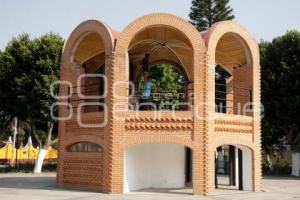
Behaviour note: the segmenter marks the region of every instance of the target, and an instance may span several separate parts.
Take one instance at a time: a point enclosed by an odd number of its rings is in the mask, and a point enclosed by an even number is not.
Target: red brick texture
[[[82,66],[74,62],[74,52],[86,34],[93,32],[100,34],[105,50],[105,73],[108,79],[108,96],[104,99],[107,106],[108,122],[106,127],[90,128],[79,127],[75,115],[70,120],[59,121],[59,159],[57,171],[57,185],[61,187],[91,190],[107,193],[123,193],[124,171],[124,154],[127,147],[131,145],[151,142],[174,143],[185,145],[193,150],[193,189],[195,195],[207,195],[214,193],[214,175],[215,169],[214,162],[214,155],[217,147],[226,144],[237,144],[246,146],[253,151],[253,191],[259,191],[261,183],[260,103],[260,72],[258,48],[255,42],[245,29],[235,22],[227,21],[215,24],[209,32],[204,41],[200,33],[188,22],[181,18],[170,14],[156,13],[139,18],[127,26],[120,34],[118,38],[114,38],[111,29],[104,24],[94,20],[83,22],[73,31],[66,43],[63,50],[61,68],[61,81],[69,81],[76,86],[78,76],[84,73]],[[129,72],[128,49],[130,43],[139,32],[152,27],[166,27],[174,29],[184,35],[192,46],[193,52],[190,56],[193,61],[191,68],[194,94],[193,98],[194,108],[189,111],[178,111],[175,116],[166,111],[159,115],[149,111],[144,111],[136,115],[135,111],[128,111],[128,93]],[[247,68],[247,77],[238,75],[240,81],[253,89],[253,114],[249,116],[241,116],[230,114],[215,114],[215,71],[214,67],[215,59],[215,50],[219,39],[227,32],[233,32],[243,39],[248,46],[251,57],[251,66]],[[104,152],[96,153],[85,152],[77,153],[67,152],[68,146],[79,141],[89,141],[101,145]],[[104,112],[82,113],[82,121],[87,124],[101,124],[104,120]],[[67,106],[59,105],[59,117],[66,116],[69,112]],[[66,85],[60,85],[60,95],[65,96],[69,93]],[[65,98],[61,103],[68,103]]]

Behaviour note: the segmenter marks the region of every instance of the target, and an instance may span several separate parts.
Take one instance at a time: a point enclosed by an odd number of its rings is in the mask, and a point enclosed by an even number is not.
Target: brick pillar
[[[203,149],[199,147],[197,147],[193,149],[193,168],[192,166],[193,171],[192,174],[193,178],[193,193],[196,195],[202,195],[204,194],[203,187],[203,181],[204,183],[203,176]]]
[[[110,117],[109,124],[109,153],[108,176],[109,179],[108,184],[108,189],[107,187],[109,193],[123,193],[123,189],[124,161],[124,151],[123,144],[125,129],[125,114],[128,109],[128,72],[129,68],[127,65],[127,55],[114,55],[113,63],[112,68],[108,70],[110,83],[109,88],[110,101],[108,102],[109,108]],[[122,83],[119,82],[122,81]]]
[[[234,94],[233,91],[233,77],[231,76],[230,78],[226,79],[226,113],[229,114],[233,114],[234,107],[232,106],[234,106],[233,99]]]
[[[63,144],[65,132],[65,122],[60,120],[58,122],[58,138],[59,136],[58,145],[58,154],[57,169],[57,174],[56,183],[58,187],[63,187],[63,162],[64,164],[63,158],[64,146]],[[59,94],[60,96],[64,96],[68,94],[68,90],[65,86],[61,85],[59,87]],[[66,114],[64,113],[68,113],[68,110],[66,106],[59,106],[59,117],[62,117]],[[67,73],[65,70],[61,70],[61,72],[60,76],[61,80],[65,80]],[[67,63],[62,61],[60,69],[67,69]],[[69,102],[65,99],[63,99],[58,101],[61,103],[65,103]]]
[[[206,105],[205,114],[206,118],[205,123],[205,129],[204,152],[204,175],[205,179],[204,186],[204,195],[208,195],[213,193],[215,189],[215,152],[216,150],[214,146],[214,134],[215,112],[215,68],[214,55],[210,55],[208,51],[205,60],[206,63],[205,68],[206,69],[205,74],[206,85],[205,92],[206,96],[205,97]]]
[[[205,110],[206,112],[205,97],[205,70],[206,72],[205,65],[205,57],[200,55],[194,55],[195,59],[194,60],[193,83],[193,89],[194,93],[193,97],[194,113],[194,122],[193,139],[195,143],[195,146],[193,150],[193,187],[195,195],[204,195],[206,191],[205,189],[206,179],[205,174],[206,160],[205,162],[206,156],[205,150],[206,138],[205,125],[206,115]],[[198,51],[193,50],[198,53],[203,51],[202,49]]]
[[[64,153],[66,152],[65,137],[66,139],[65,133],[66,135],[65,124],[65,120],[59,120],[58,123],[58,156],[57,173],[57,177],[56,182],[58,187],[64,187]],[[62,61],[61,63],[61,67],[60,80],[69,81],[71,82],[72,86],[72,87],[76,85],[76,78],[80,72],[76,71],[77,67],[78,66],[74,63],[66,61]],[[59,105],[59,117],[62,118],[67,117],[71,111],[67,108],[69,107],[64,105]],[[59,87],[59,95],[60,97],[64,96],[68,96],[68,86],[64,84],[60,84]],[[66,99],[60,99],[59,102],[60,103],[68,104],[68,100]],[[73,112],[73,116],[77,114]],[[77,91],[73,91],[74,94]]]
[[[261,88],[261,84],[260,86],[261,81],[260,66],[259,60],[258,49],[257,51],[252,53],[257,54],[257,55],[253,56],[258,59],[254,59],[253,64],[253,80],[252,78],[253,84],[253,140],[255,147],[254,146],[255,151],[253,154],[253,191],[257,192],[261,190],[261,181],[262,177],[261,160],[262,159],[261,152]]]

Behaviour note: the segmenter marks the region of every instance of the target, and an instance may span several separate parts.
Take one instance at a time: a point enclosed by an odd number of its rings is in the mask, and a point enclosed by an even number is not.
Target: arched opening
[[[217,189],[243,190],[248,191],[253,191],[253,176],[252,172],[253,164],[253,155],[252,150],[245,146],[241,145],[229,145],[225,145],[219,146],[216,150],[215,154],[216,158],[215,163],[215,185]]]
[[[67,147],[67,151],[70,152],[102,152],[102,147],[99,145],[95,143],[84,141],[80,141],[82,142],[79,142],[72,144]]]
[[[128,147],[125,152],[124,175],[124,192],[134,191],[144,189],[168,189],[172,188],[180,189],[192,185],[192,150],[184,145],[169,143],[144,143],[142,144],[133,145]],[[188,193],[192,193],[190,187]]]
[[[152,78],[152,87],[149,96],[145,91],[145,82],[148,80],[144,80],[143,72],[141,69],[139,74],[135,80],[135,89],[134,96],[130,99],[131,101],[129,106],[134,109],[147,110],[155,109],[158,110],[187,110],[189,106],[185,104],[188,102],[188,89],[189,81],[187,76],[183,70],[182,72],[182,67],[175,63],[168,62],[164,61],[159,61],[149,66],[148,76]],[[147,103],[151,103],[151,106],[147,105]]]
[[[78,110],[79,104],[81,104],[79,110],[82,112],[100,112],[104,110],[104,102],[106,90],[105,69],[105,48],[104,43],[101,37],[98,33],[86,33],[83,37],[78,43],[73,54],[73,62],[75,62],[78,67],[79,73],[77,84],[73,89],[75,91],[73,96],[69,100],[75,112]]]
[[[226,113],[230,114],[247,115],[252,115],[252,101],[253,79],[253,67],[251,55],[250,51],[245,41],[238,35],[234,33],[225,33],[219,40],[216,47],[215,54],[215,61],[216,65],[215,72],[215,94],[216,112]]]
[[[186,36],[180,31],[174,28],[167,26],[151,26],[141,31],[133,37],[128,48],[129,64],[129,79],[131,83],[129,105],[129,109],[140,109],[144,110],[163,109],[187,110],[190,106],[186,106],[191,103],[191,98],[189,97],[192,93],[193,61],[193,48]]]

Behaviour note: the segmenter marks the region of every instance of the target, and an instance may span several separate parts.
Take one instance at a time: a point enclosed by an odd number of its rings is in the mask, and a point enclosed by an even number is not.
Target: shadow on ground
[[[1,174],[0,176],[0,188],[8,188],[27,189],[52,189],[50,190],[56,189],[56,178],[52,176],[46,177],[48,176],[39,177],[35,177],[35,175],[31,175],[30,177],[1,177]]]
[[[300,177],[288,176],[264,176],[263,179],[266,180],[299,180],[300,182]]]
[[[189,195],[193,195],[193,191],[192,187],[187,187],[183,188],[167,188],[159,189],[153,188],[147,189],[143,189],[131,192],[132,193],[153,193],[170,194]]]
[[[178,200],[237,200],[244,199],[271,200],[283,199],[281,200],[290,199],[300,199],[300,178],[290,177],[264,177],[263,182],[263,192],[256,193],[245,191],[241,191],[229,189],[222,189],[224,188],[217,189],[215,194],[207,196],[197,196],[192,195],[193,191],[192,187],[176,189],[145,189],[128,193],[124,195],[112,195],[100,193],[75,190],[69,190],[56,188],[56,178],[54,173],[32,174],[9,173],[7,174],[0,174],[0,199],[5,199],[22,200],[26,199],[37,200],[43,199],[44,200],[60,200],[71,199],[100,200],[121,200],[125,199],[127,200],[131,199],[148,200],[165,200],[169,199]]]

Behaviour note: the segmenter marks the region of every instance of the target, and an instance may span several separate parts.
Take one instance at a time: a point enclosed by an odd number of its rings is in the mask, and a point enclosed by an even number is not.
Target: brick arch
[[[219,136],[214,138],[212,144],[210,145],[210,149],[214,151],[217,147],[228,144],[235,145],[241,145],[246,147],[252,150],[252,151],[256,150],[255,143],[254,144],[250,137],[247,137],[245,134],[244,137],[239,137],[236,135],[228,135],[224,134],[222,137],[221,135]]]
[[[63,47],[62,54],[60,70],[60,81],[67,81],[74,86],[76,86],[79,75],[83,74],[83,68],[79,65],[73,60],[74,50],[76,53],[76,50],[81,41],[90,33],[94,33],[98,34],[101,38],[104,46],[105,54],[105,68],[108,69],[112,68],[112,55],[113,53],[115,36],[117,36],[117,33],[107,25],[97,20],[87,20],[78,25],[73,31],[65,42]],[[60,83],[59,96],[67,96],[68,92],[67,88]],[[59,106],[59,114],[67,112],[66,106]],[[65,122],[58,122],[62,124]],[[64,99],[60,101],[65,101]],[[104,99],[107,101],[107,98]]]
[[[255,171],[253,171],[257,164],[255,162],[255,155],[256,157],[255,151],[257,150],[255,146],[250,142],[247,140],[237,140],[237,142],[233,142],[233,140],[228,139],[222,140],[221,140],[215,143],[213,147],[212,148],[211,155],[210,156],[214,158],[216,149],[217,148],[224,145],[232,145],[238,148],[244,147],[250,151],[251,153],[252,167],[251,165],[252,171],[252,191],[255,192],[260,190],[256,188],[260,188],[260,182],[257,182],[256,180],[256,176]],[[215,161],[214,163],[212,158],[211,163],[212,161],[214,168],[215,166]],[[243,152],[243,149],[242,150]]]
[[[252,154],[254,153],[254,149],[255,149],[251,143],[245,141],[241,141],[233,142],[232,140],[230,141],[224,141],[224,139],[222,143],[222,141],[219,142],[214,144],[214,147],[212,147],[213,149],[214,150],[221,146],[226,145],[232,145],[237,147],[242,146],[248,148],[252,153]]]
[[[194,146],[193,142],[189,139],[185,139],[174,136],[169,136],[159,137],[155,134],[150,134],[152,135],[134,136],[136,137],[125,138],[122,143],[123,149],[125,149],[129,147],[129,146],[141,144],[150,143],[168,143],[179,144],[188,147],[193,150]]]
[[[62,62],[72,62],[71,60],[73,56],[74,52],[82,39],[89,33],[98,33],[101,38],[103,42],[105,50],[105,54],[107,55],[111,55],[113,51],[114,47],[114,42],[115,38],[114,37],[113,32],[108,26],[101,22],[97,20],[87,20],[78,25],[73,31],[69,37],[64,44],[62,52]]]
[[[173,28],[183,33],[188,39],[192,45],[194,51],[196,52],[205,50],[205,46],[200,34],[194,26],[185,20],[175,15],[164,13],[154,13],[152,14],[146,15],[137,19],[127,26],[122,32],[120,36],[116,45],[116,51],[115,49],[116,54],[121,53],[126,53],[128,49],[130,43],[134,36],[143,30],[152,26],[165,26]]]
[[[209,54],[211,59],[214,58],[216,48],[219,41],[226,33],[233,33],[239,36],[245,43],[248,47],[250,51],[251,55],[251,57],[253,61],[259,59],[259,49],[256,41],[255,40],[245,28],[238,23],[234,21],[223,21],[215,24],[210,28],[208,32],[205,36],[204,38],[206,42],[208,54]]]
[[[223,21],[217,23],[212,26],[204,36],[204,39],[206,43],[207,48],[208,62],[210,63],[214,63],[215,59],[216,49],[219,41],[224,35],[229,33],[234,34],[245,44],[248,51],[249,55],[248,55],[251,60],[251,64],[258,69],[259,65],[259,48],[257,43],[255,40],[245,28],[238,23],[234,21]]]
[[[206,43],[207,49],[207,65],[211,73],[214,73],[215,59],[216,50],[218,42],[225,34],[230,33],[237,35],[244,44],[248,50],[248,56],[251,60],[251,64],[253,68],[253,94],[254,110],[256,110],[256,117],[260,118],[259,117],[260,109],[260,80],[257,78],[260,77],[260,69],[259,48],[257,43],[255,40],[249,33],[245,28],[238,23],[234,21],[224,21],[216,23],[212,26],[204,36],[204,39]],[[212,77],[207,77],[207,82],[210,88],[214,88],[214,76],[210,76]],[[209,97],[208,102],[214,101],[214,90]]]
[[[106,146],[104,141],[100,138],[98,136],[88,135],[80,135],[78,136],[70,137],[68,140],[67,138],[65,142],[64,140],[64,148],[66,148],[71,145],[75,143],[82,142],[82,141],[89,142],[97,144],[101,146],[104,152],[106,150],[105,147]]]
[[[137,19],[126,27],[121,33],[116,45],[115,52],[118,55],[122,55],[127,54],[128,49],[131,41],[138,33],[148,28],[158,26],[164,26],[168,27],[173,28],[182,33],[187,37],[192,46],[195,55],[199,56],[203,55],[204,59],[204,53],[206,49],[204,42],[202,39],[201,35],[192,24],[181,18],[177,16],[171,14],[163,13],[155,13],[153,14],[146,15]],[[199,66],[195,64],[195,59],[194,58],[194,66]]]

